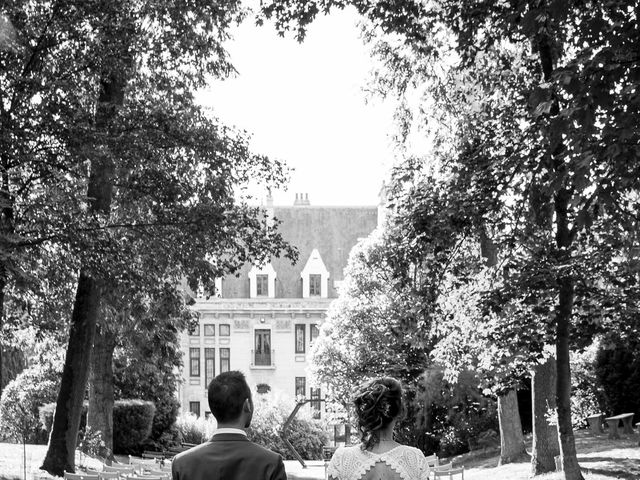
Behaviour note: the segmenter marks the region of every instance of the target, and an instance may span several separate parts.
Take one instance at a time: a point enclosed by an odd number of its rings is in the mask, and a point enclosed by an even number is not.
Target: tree
[[[292,0],[285,2],[268,2],[262,7],[266,15],[276,17],[278,27],[284,30],[293,26],[301,30],[321,11],[352,4],[386,32],[398,33],[405,39],[409,49],[426,57],[434,53],[427,40],[442,25],[456,34],[458,52],[464,65],[477,64],[478,59],[505,42],[521,43],[530,54],[529,80],[535,84],[533,90],[521,89],[514,102],[526,111],[526,122],[501,134],[483,135],[475,148],[476,154],[490,152],[493,161],[484,165],[484,173],[494,177],[492,199],[501,197],[496,179],[504,179],[518,191],[516,204],[529,205],[534,213],[530,218],[510,217],[537,242],[528,266],[509,264],[510,271],[523,272],[528,282],[547,282],[551,296],[547,296],[552,342],[556,349],[557,367],[556,396],[563,468],[566,479],[581,479],[571,425],[569,352],[572,333],[589,333],[583,318],[591,317],[591,326],[603,317],[594,309],[586,316],[576,311],[590,301],[586,291],[598,290],[584,272],[607,276],[602,268],[612,264],[611,248],[620,250],[620,243],[610,235],[615,230],[633,244],[626,232],[631,232],[637,211],[633,199],[637,191],[638,129],[638,99],[635,93],[638,81],[637,28],[638,2],[620,1],[605,4],[538,0],[512,2],[508,4],[481,1],[462,4],[455,1],[384,3],[356,0],[349,2],[336,1],[302,2]],[[530,245],[525,237],[509,235],[507,245]],[[530,135],[533,143],[517,143],[523,150],[504,144]],[[495,125],[510,118],[491,115]],[[480,122],[473,127],[486,134]],[[497,87],[497,83],[488,83],[487,90]]]
[[[254,175],[271,183],[283,180],[282,165],[249,153],[246,138],[220,125],[194,105],[192,91],[204,85],[208,75],[223,77],[233,70],[221,46],[229,25],[240,15],[237,1],[223,6],[210,2],[189,6],[173,3],[116,2],[100,3],[69,1],[53,4],[32,0],[26,8],[24,2],[4,3],[3,12],[16,31],[10,48],[2,51],[3,139],[1,153],[4,171],[2,232],[4,257],[2,291],[19,276],[15,267],[28,252],[40,254],[53,246],[66,251],[79,271],[66,362],[45,468],[59,476],[64,469],[73,471],[73,454],[100,301],[105,284],[135,285],[136,280],[158,277],[174,283],[186,276],[193,282],[209,283],[225,272],[232,272],[247,261],[281,253],[285,243],[260,210],[234,201],[234,191]]]

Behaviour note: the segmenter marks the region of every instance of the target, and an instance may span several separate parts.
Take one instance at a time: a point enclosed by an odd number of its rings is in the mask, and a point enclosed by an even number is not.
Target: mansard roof
[[[279,228],[284,238],[298,249],[299,259],[295,265],[283,258],[271,258],[271,264],[277,273],[275,297],[280,298],[302,298],[301,273],[314,248],[318,250],[324,263],[330,274],[328,294],[330,298],[337,296],[334,282],[343,280],[343,270],[346,265],[350,251],[360,238],[366,237],[376,228],[378,211],[376,206],[350,207],[298,205],[294,206],[276,206],[268,208],[281,223]],[[222,283],[222,298],[249,298],[249,286],[248,273],[251,267],[247,265],[239,273],[239,277],[227,276]]]

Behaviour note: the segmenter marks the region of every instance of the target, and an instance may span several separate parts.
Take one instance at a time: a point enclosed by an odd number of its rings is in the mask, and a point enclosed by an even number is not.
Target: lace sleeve
[[[334,480],[340,480],[344,477],[341,476],[342,470],[342,459],[343,449],[339,447],[334,453],[328,465],[327,469],[327,473],[328,477]]]
[[[419,463],[418,461],[419,469],[419,474],[418,478],[421,480],[430,480],[430,468],[427,460],[422,452],[418,450],[417,454],[419,457]]]

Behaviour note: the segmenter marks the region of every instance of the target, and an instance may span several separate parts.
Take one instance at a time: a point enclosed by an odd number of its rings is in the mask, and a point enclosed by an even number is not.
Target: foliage
[[[178,442],[183,443],[200,444],[209,440],[217,427],[217,423],[213,415],[207,418],[190,413],[184,413],[177,417],[175,423],[175,428],[177,431]]]
[[[640,416],[640,402],[637,393],[640,388],[640,343],[637,337],[622,336],[614,333],[604,337],[596,356],[595,365],[595,374],[602,391],[606,413],[613,415],[624,413],[634,413]]]
[[[160,449],[169,447],[174,439],[171,430],[177,418],[180,403],[176,397],[178,385],[177,371],[182,365],[182,355],[179,344],[179,334],[190,322],[193,314],[188,308],[181,293],[173,286],[166,284],[150,295],[144,295],[142,291],[131,297],[131,302],[126,310],[129,316],[125,321],[118,315],[119,311],[112,306],[111,315],[117,317],[106,321],[106,328],[116,329],[120,332],[119,345],[114,353],[114,394],[116,399],[127,398],[136,398],[153,401],[156,407],[151,435],[146,442],[148,449]]]
[[[293,400],[279,392],[271,391],[267,393],[254,396],[254,415],[248,433],[249,439],[280,454],[287,460],[296,460],[293,455],[286,446],[279,434],[287,418],[293,410],[295,405]],[[327,444],[328,440],[323,423],[313,419],[309,409],[303,407],[292,422],[287,430],[288,439],[301,456],[305,459],[315,460],[323,458],[322,447]]]
[[[594,343],[581,352],[576,352],[572,353],[571,363],[572,379],[572,391],[571,395],[572,407],[572,419],[575,426],[580,427],[587,427],[586,417],[595,414],[604,413],[606,403],[603,394],[603,386],[600,382],[596,374],[596,362],[597,354],[601,346],[601,339],[595,339]]]
[[[494,241],[501,258],[495,283],[482,300],[505,327],[496,337],[522,351],[532,342],[538,352],[547,344],[556,346],[558,374],[558,412],[564,472],[567,478],[581,479],[571,432],[569,348],[585,346],[596,333],[619,328],[635,313],[639,286],[631,268],[637,254],[638,176],[640,100],[637,91],[640,79],[637,44],[637,1],[592,2],[567,1],[461,2],[454,0],[381,4],[364,0],[321,0],[310,2],[289,1],[263,3],[263,11],[282,32],[291,27],[303,31],[319,12],[352,5],[372,22],[370,38],[378,38],[378,32],[399,34],[383,40],[379,50],[386,69],[377,85],[383,94],[397,94],[402,103],[419,89],[421,104],[401,118],[408,126],[438,123],[438,115],[453,120],[444,124],[452,133],[434,132],[434,145],[455,138],[451,152],[434,151],[435,163],[445,167],[441,173],[450,187],[445,192],[467,200],[468,210],[446,201],[440,218],[453,227],[457,238],[465,236],[465,219],[471,219],[472,233],[479,239],[483,232]],[[400,240],[413,255],[426,260],[438,254],[438,243],[449,235],[431,236],[430,222],[422,222],[424,206],[430,211],[432,204],[413,201],[414,185],[430,175],[416,175],[414,164],[403,165],[392,204],[403,213],[408,235]],[[440,264],[447,270],[456,264],[452,248]],[[449,37],[451,56],[439,50],[446,42]]]
[[[0,400],[0,436],[16,441],[23,441],[27,443],[46,444],[48,438],[45,426],[40,419],[39,409],[42,405],[55,400],[60,381],[61,367],[44,363],[34,365],[25,370],[6,386]]]
[[[151,433],[153,417],[155,412],[155,407],[152,402],[139,400],[119,400],[114,403],[113,416],[113,424],[114,436],[113,440],[114,452],[119,454],[136,453],[136,449]]]

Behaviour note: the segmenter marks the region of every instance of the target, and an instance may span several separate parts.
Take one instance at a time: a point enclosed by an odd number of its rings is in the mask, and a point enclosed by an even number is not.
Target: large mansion
[[[208,414],[207,385],[216,374],[233,369],[244,372],[251,387],[260,392],[274,389],[295,396],[303,396],[313,400],[321,397],[320,389],[310,388],[306,371],[310,358],[310,348],[319,331],[318,326],[323,321],[331,301],[336,298],[350,251],[360,238],[368,236],[378,225],[378,206],[351,207],[310,206],[307,196],[297,194],[294,206],[273,206],[268,201],[266,210],[282,222],[279,228],[286,240],[299,250],[299,260],[294,266],[288,259],[276,258],[264,266],[247,265],[239,272],[239,276],[231,275],[218,280],[215,295],[208,298],[199,295],[193,308],[200,314],[199,328],[182,336],[181,343],[184,352],[185,364],[179,395],[182,411],[190,411],[200,415]],[[311,407],[317,417],[323,413],[320,402],[312,402]]]

